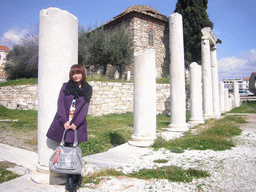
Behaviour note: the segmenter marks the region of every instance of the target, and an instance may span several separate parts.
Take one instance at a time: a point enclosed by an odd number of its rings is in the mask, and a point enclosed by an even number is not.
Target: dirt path
[[[0,143],[6,144],[12,146],[24,149],[35,152],[37,152],[38,147],[37,140],[37,130],[27,132],[19,131],[11,131],[5,128],[4,130],[0,125]]]

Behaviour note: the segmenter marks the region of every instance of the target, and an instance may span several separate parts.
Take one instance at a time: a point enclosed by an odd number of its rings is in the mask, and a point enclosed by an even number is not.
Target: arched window
[[[148,45],[150,46],[154,46],[154,32],[151,28],[148,33]]]

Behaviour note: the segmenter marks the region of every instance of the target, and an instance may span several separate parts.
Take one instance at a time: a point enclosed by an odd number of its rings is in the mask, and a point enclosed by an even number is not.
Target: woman
[[[90,101],[92,94],[92,88],[86,81],[85,69],[80,65],[76,64],[71,67],[69,75],[70,80],[66,83],[64,83],[60,91],[58,101],[58,109],[54,119],[47,133],[47,137],[59,143],[60,143],[63,135],[64,129],[66,130],[65,141],[65,146],[69,147],[73,147],[74,137],[74,130],[78,129],[77,130],[78,139],[78,143],[85,142],[87,141],[87,126],[86,117],[88,110]],[[72,191],[81,186],[81,174],[79,175],[69,175],[67,180],[66,185],[67,190]]]

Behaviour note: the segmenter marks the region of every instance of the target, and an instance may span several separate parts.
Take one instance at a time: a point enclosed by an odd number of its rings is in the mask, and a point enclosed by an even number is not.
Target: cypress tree
[[[207,9],[208,0],[178,0],[175,11],[173,12],[177,12],[180,13],[183,17],[183,25],[184,41],[184,45],[185,65],[187,69],[192,62],[196,62],[201,65],[201,41],[202,35],[201,30],[205,27],[211,27],[213,30],[213,24],[210,20],[208,15],[206,11]]]

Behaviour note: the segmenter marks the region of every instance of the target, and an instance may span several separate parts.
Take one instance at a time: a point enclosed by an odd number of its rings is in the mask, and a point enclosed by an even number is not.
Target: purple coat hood
[[[58,101],[58,107],[57,112],[49,129],[47,133],[47,137],[59,143],[60,143],[64,132],[64,123],[68,121],[69,119],[69,112],[72,100],[74,99],[74,95],[65,95],[64,90],[65,92],[66,83],[64,83],[60,91]],[[84,97],[79,96],[76,100],[76,107],[75,111],[74,116],[70,124],[74,123],[77,126],[78,140],[79,143],[88,141],[87,140],[87,126],[86,117],[89,107],[89,103],[86,103]],[[65,142],[72,143],[74,142],[74,131],[70,129],[66,132],[65,141]]]

